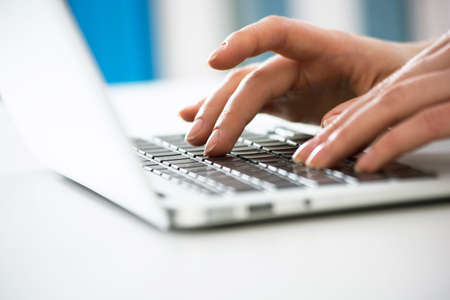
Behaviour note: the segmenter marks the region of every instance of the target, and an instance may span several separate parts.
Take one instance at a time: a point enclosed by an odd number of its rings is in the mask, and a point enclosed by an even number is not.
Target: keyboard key
[[[183,159],[170,160],[169,162],[172,162],[174,164],[179,165],[177,166],[184,165],[188,166],[193,164],[198,163],[197,161],[189,158],[184,157]]]
[[[387,166],[380,171],[387,176],[399,179],[407,179],[419,177],[435,177],[436,175],[432,173],[428,173],[420,170],[414,169],[408,166],[398,163],[392,163]]]
[[[386,179],[386,176],[380,173],[356,173],[354,170],[354,163],[348,160],[341,162],[328,172],[336,177],[340,177],[346,180],[355,180],[359,182],[365,182],[381,180]]]
[[[228,191],[240,192],[271,189],[299,188],[307,186],[312,187],[333,184],[352,184],[360,182],[377,181],[391,178],[395,179],[420,178],[434,175],[397,163],[391,164],[378,173],[355,173],[353,167],[356,159],[350,158],[340,163],[332,169],[311,169],[302,164],[295,164],[291,158],[298,146],[308,140],[312,136],[296,133],[284,129],[269,136],[247,132],[244,132],[230,153],[221,157],[209,157],[204,155],[204,146],[194,146],[187,143],[182,135],[172,135],[158,137],[149,141],[141,139],[135,140],[136,150],[147,158],[141,158],[142,166],[151,173],[184,185],[193,186],[203,192],[219,194]],[[280,132],[284,132],[288,136],[283,136]]]
[[[274,159],[280,159],[278,158],[272,154],[264,153],[257,153],[259,154],[242,155],[240,155],[244,158],[254,160],[269,159],[267,158]]]
[[[280,151],[290,151],[295,152],[298,147],[294,146],[290,146],[285,144],[286,145],[280,146],[268,147],[264,147],[264,150],[273,151],[271,152]]]
[[[185,160],[186,158],[187,157],[179,154],[175,154],[176,155],[171,155],[155,156],[155,158],[156,158],[162,162],[166,161],[169,162],[175,162],[181,160]],[[175,153],[171,153],[173,154]]]

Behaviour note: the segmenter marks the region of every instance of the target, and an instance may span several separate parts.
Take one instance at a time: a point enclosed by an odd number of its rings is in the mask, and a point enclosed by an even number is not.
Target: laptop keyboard
[[[239,193],[253,191],[277,190],[295,188],[311,188],[329,185],[345,185],[384,180],[398,180],[433,176],[435,175],[398,163],[392,163],[378,173],[355,173],[353,169],[356,158],[345,159],[332,169],[314,169],[292,161],[291,157],[298,147],[312,137],[292,132],[287,136],[278,134],[276,130],[266,135],[244,132],[229,154],[219,157],[212,157],[204,156],[204,146],[193,146],[187,143],[182,134],[155,137],[148,140],[134,139],[135,148],[141,160],[143,168],[151,175],[158,176],[183,186],[203,193],[215,195],[230,193]]]

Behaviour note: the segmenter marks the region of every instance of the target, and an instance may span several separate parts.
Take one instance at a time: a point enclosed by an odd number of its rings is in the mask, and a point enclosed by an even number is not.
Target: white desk
[[[105,200],[40,167],[24,150],[0,103],[0,238],[0,299],[221,299],[450,299],[450,205],[446,204],[295,220],[188,233],[162,233]],[[156,101],[170,100],[181,103],[173,97],[182,92],[190,100],[204,92],[204,88],[192,88],[190,84],[178,86],[174,92],[173,85],[162,83],[151,86],[118,87],[111,90],[115,105],[121,109],[130,131],[146,131],[141,127],[147,119],[146,113]],[[184,126],[181,121],[174,121],[173,126]]]

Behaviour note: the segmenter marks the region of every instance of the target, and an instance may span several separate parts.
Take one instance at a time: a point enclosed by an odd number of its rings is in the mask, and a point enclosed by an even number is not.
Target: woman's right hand
[[[319,122],[325,113],[337,105],[341,104],[340,109],[344,109],[379,82],[388,76],[425,47],[425,44],[403,44],[387,42],[332,30],[325,30],[306,23],[282,17],[273,16],[265,18],[230,35],[209,58],[209,64],[214,68],[223,70],[232,68],[248,58],[271,50],[277,54],[261,64],[247,66],[232,71],[218,88],[206,98],[180,111],[180,116],[185,120],[194,122],[192,127],[186,138],[191,144],[198,145],[206,144],[205,153],[212,156],[222,155],[230,151],[245,127],[258,112],[265,112],[291,121],[306,122]]]

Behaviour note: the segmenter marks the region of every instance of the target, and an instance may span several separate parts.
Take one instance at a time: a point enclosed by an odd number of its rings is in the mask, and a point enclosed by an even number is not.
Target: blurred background
[[[397,41],[406,41],[428,39],[438,36],[450,28],[450,0],[188,0],[67,0],[93,52],[108,83],[135,82],[162,79],[199,79],[223,76],[221,72],[211,70],[206,62],[210,52],[215,49],[228,34],[237,29],[271,14],[281,15],[303,20],[320,26]],[[267,54],[252,60],[260,60],[266,58]]]

